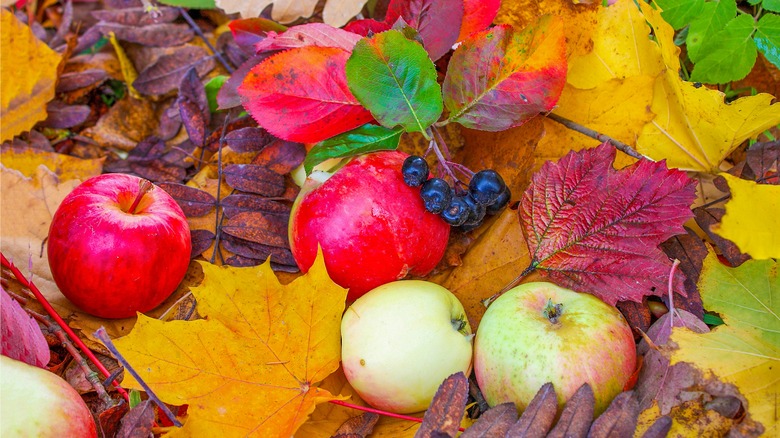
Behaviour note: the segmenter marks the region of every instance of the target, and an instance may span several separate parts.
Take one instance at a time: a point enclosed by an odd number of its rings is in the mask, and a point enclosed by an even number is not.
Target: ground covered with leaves
[[[3,352],[59,374],[81,393],[104,436],[192,435],[199,436],[455,436],[463,428],[463,436],[585,436],[777,436],[780,348],[780,282],[776,260],[780,255],[780,107],[775,98],[780,92],[780,9],[776,1],[688,0],[590,2],[437,0],[215,1],[148,2],[115,0],[75,1],[3,2],[0,64],[2,124],[0,166]],[[545,385],[520,417],[514,405],[487,406],[472,376],[455,375],[443,383],[429,410],[409,418],[366,412],[340,367],[340,326],[347,291],[331,282],[321,259],[301,275],[288,243],[288,219],[302,179],[316,164],[361,153],[396,148],[417,155],[436,149],[439,168],[495,169],[513,193],[508,207],[476,227],[452,227],[446,254],[426,279],[450,289],[462,302],[476,331],[488,303],[511,284],[542,280],[595,296],[620,310],[634,331],[640,363],[628,386],[594,422],[593,393],[584,387],[559,412],[555,394]],[[108,320],[87,315],[67,300],[54,284],[45,249],[52,217],[63,198],[85,179],[104,173],[128,173],[150,180],[173,196],[189,219],[193,258],[182,284],[161,306],[136,318]],[[60,315],[84,348],[76,349],[50,313]],[[383,80],[404,73],[408,82]],[[46,340],[32,341],[41,329]]]

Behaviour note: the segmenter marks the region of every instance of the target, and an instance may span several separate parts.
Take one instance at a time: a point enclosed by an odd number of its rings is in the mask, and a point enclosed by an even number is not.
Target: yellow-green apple
[[[5,356],[0,355],[0,431],[2,438],[23,437],[67,437],[88,438],[97,436],[96,426],[90,411],[78,392],[63,379],[51,372]]]
[[[619,311],[590,294],[579,293],[544,282],[533,282],[518,286],[504,293],[489,306],[482,319],[476,333],[474,367],[477,383],[490,406],[513,401],[520,411],[524,410],[541,386],[548,382],[553,384],[561,406],[583,383],[589,383],[596,398],[595,414],[600,414],[623,389],[636,367],[636,347],[632,331]]]
[[[66,196],[54,215],[48,235],[48,258],[53,277],[60,291],[79,308],[90,314],[104,318],[123,318],[154,309],[175,290],[185,275],[190,261],[191,244],[189,227],[184,213],[174,199],[163,190],[146,180],[126,174],[104,174],[86,180]]]
[[[449,226],[439,216],[426,211],[418,188],[409,187],[404,183],[401,171],[403,161],[408,155],[398,151],[381,151],[358,156],[333,173],[313,172],[305,182],[292,208],[289,226],[289,240],[293,256],[303,272],[307,271],[314,262],[319,245],[322,250],[328,274],[333,281],[349,290],[347,300],[351,301],[379,285],[403,278],[408,274],[424,276],[436,266],[444,254],[449,235]]]
[[[450,375],[460,371],[468,375],[471,369],[473,335],[462,304],[450,291],[434,283],[420,280],[401,280],[385,284],[370,291],[352,303],[343,316],[341,327],[342,341],[342,366],[348,382],[364,400],[376,408],[397,413],[409,413],[422,411],[428,407],[441,383]]]

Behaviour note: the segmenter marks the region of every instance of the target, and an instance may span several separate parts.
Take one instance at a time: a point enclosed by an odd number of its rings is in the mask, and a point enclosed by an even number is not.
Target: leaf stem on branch
[[[579,124],[575,122],[550,112],[546,117],[561,124],[570,129],[602,142],[608,142],[614,146],[617,149],[633,158],[640,159],[644,158],[643,156],[630,146],[620,141]]]
[[[208,39],[203,33],[201,29],[184,8],[178,7],[179,12],[185,20],[211,51],[229,74],[232,74],[235,70],[222,55],[219,51],[218,52]]]

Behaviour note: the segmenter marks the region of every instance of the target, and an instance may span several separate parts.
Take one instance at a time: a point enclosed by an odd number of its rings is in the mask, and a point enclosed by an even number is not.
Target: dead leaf
[[[313,14],[318,1],[314,0],[255,0],[249,1],[227,0],[216,0],[216,5],[228,13],[238,13],[244,18],[258,17],[268,5],[272,5],[271,14],[273,20],[282,23],[290,23],[302,17],[307,18]],[[328,0],[324,6],[323,15],[323,21],[331,26],[340,27],[360,12],[367,0]]]
[[[334,434],[334,438],[364,438],[370,435],[375,425],[380,418],[379,414],[371,412],[365,412],[362,414],[351,418],[344,422]]]
[[[205,436],[292,436],[318,404],[335,397],[315,385],[337,369],[340,356],[339,326],[347,292],[330,281],[320,255],[313,269],[287,286],[281,285],[268,264],[251,268],[219,267],[203,262],[204,282],[191,290],[198,301],[199,313],[207,319],[184,322],[162,322],[141,316],[130,334],[116,341],[116,346],[161,399],[174,405],[189,404],[187,421],[181,432]],[[122,385],[134,388],[141,388],[133,379],[127,378]]]
[[[631,436],[635,429],[639,412],[638,402],[631,390],[620,394],[613,399],[606,411],[599,416],[592,424],[588,432],[588,438],[604,438],[616,436]]]
[[[562,412],[554,428],[547,434],[547,438],[580,437],[586,436],[594,417],[595,396],[590,386],[586,383],[581,386],[569,399],[566,403]]]
[[[2,122],[0,126],[0,143],[11,139],[15,136],[29,130],[39,121],[46,119],[46,103],[54,98],[55,84],[61,57],[33,35],[29,27],[20,22],[9,10],[3,8],[0,12],[0,22],[3,29],[0,45],[0,56],[3,60],[1,69],[2,73],[0,85],[0,118]]]
[[[508,431],[507,437],[545,437],[553,424],[557,415],[559,403],[552,383],[547,382],[539,390],[523,412],[519,419]]]
[[[93,139],[98,144],[107,148],[115,148],[125,151],[131,150],[141,141],[154,134],[157,127],[154,104],[148,100],[140,100],[128,96],[117,102],[100,118],[95,126],[85,129],[81,134]]]
[[[416,433],[414,438],[435,438],[443,436],[453,437],[457,434],[468,398],[469,386],[468,380],[463,372],[459,372],[446,378],[437,390],[423,418],[423,423]]]

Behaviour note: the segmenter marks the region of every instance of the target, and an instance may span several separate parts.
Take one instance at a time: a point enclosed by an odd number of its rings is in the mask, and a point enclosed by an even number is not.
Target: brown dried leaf
[[[647,297],[644,297],[641,303],[633,301],[623,301],[616,303],[616,307],[623,315],[630,326],[643,332],[647,331],[652,321],[652,315],[647,305]]]
[[[144,438],[149,437],[152,432],[152,427],[154,426],[155,418],[154,406],[150,400],[144,400],[133,408],[122,418],[120,428],[115,436],[118,438]]]
[[[364,412],[362,414],[352,417],[345,421],[333,435],[334,438],[365,438],[370,434],[380,417],[378,414],[370,412]]]
[[[187,174],[186,170],[180,167],[169,164],[157,159],[149,159],[145,160],[129,161],[130,172],[138,176],[149,180],[155,183],[170,182],[180,182],[184,180]]]
[[[84,88],[98,85],[109,78],[107,71],[99,69],[89,69],[84,71],[65,73],[60,75],[56,88],[56,93],[64,93]]]
[[[467,378],[463,372],[458,372],[446,378],[438,389],[429,407],[425,413],[422,424],[415,434],[415,438],[425,438],[441,436],[453,437],[457,434],[464,411],[468,395],[469,384]]]
[[[274,214],[270,214],[259,212],[244,212],[226,220],[222,227],[222,231],[235,237],[266,245],[289,248],[287,233],[287,216]]]
[[[666,438],[668,433],[672,426],[673,422],[670,416],[665,415],[658,418],[645,432],[642,436],[642,438]]]
[[[721,220],[725,214],[724,208],[708,208],[698,207],[693,210],[697,224],[707,235],[732,267],[736,267],[750,259],[750,256],[741,252],[735,243],[722,237],[711,230],[711,226],[720,224]]]
[[[545,437],[553,424],[558,410],[558,400],[557,395],[552,384],[548,382],[540,388],[518,420],[509,430],[506,435],[507,438],[514,437]]]
[[[591,387],[586,383],[581,386],[567,402],[556,425],[547,436],[548,438],[579,437],[586,437],[593,420],[595,405],[595,398]]]
[[[157,61],[140,72],[133,85],[139,93],[147,95],[161,95],[177,89],[183,77],[192,67],[196,68],[199,77],[203,77],[215,67],[215,61],[204,48],[190,45],[182,47],[171,54],[160,56]]]
[[[746,155],[746,163],[755,175],[755,179],[758,180],[774,174],[774,177],[765,180],[764,183],[769,184],[780,184],[780,178],[778,178],[778,168],[780,165],[780,140],[774,140],[776,141],[757,143],[751,146]]]
[[[686,310],[700,318],[703,318],[703,307],[697,284],[704,259],[708,252],[706,244],[691,230],[686,227],[686,234],[677,235],[664,242],[660,245],[661,249],[672,259],[676,259],[680,261],[679,269],[685,274],[684,286],[687,293],[687,298],[681,295],[676,293],[673,296],[675,308]]]
[[[632,436],[637,424],[637,419],[639,412],[638,400],[634,397],[632,391],[626,391],[615,397],[605,412],[600,415],[592,424],[588,433],[588,438],[604,438],[613,437]]]
[[[199,108],[197,104],[187,99],[180,97],[177,101],[181,117],[181,121],[185,128],[191,142],[198,147],[204,146],[206,135],[208,122]]]
[[[280,174],[260,165],[242,164],[234,164],[225,166],[223,173],[228,184],[235,189],[268,197],[279,197],[284,193],[285,189],[284,177]]]
[[[109,437],[115,436],[120,427],[121,421],[123,417],[128,411],[128,406],[126,403],[122,403],[107,408],[107,409],[101,411],[98,416],[99,429],[104,436]]]
[[[225,215],[229,218],[243,212],[263,212],[283,214],[289,215],[291,208],[288,204],[269,199],[256,195],[235,193],[228,196],[222,199],[221,204],[224,210]]]
[[[213,196],[206,192],[198,189],[181,184],[171,183],[160,183],[158,185],[174,198],[187,216],[199,217],[210,213],[216,205],[216,200]]]
[[[222,235],[222,244],[225,249],[239,256],[264,261],[270,257],[273,262],[284,265],[297,266],[294,258],[291,252],[288,248],[278,247],[266,245],[237,238],[228,234]]]
[[[263,129],[259,127],[247,127],[234,130],[225,134],[225,144],[233,150],[240,153],[249,152],[257,152],[261,150],[274,140],[273,136]]]
[[[252,164],[262,165],[273,171],[282,175],[287,174],[302,164],[306,154],[306,148],[302,143],[298,143],[277,139],[269,144],[261,150],[259,154],[253,159]]]
[[[130,26],[145,26],[155,24],[174,22],[180,15],[177,8],[160,6],[156,8],[155,13],[151,14],[145,7],[132,7],[121,9],[103,9],[90,12],[97,20]]]
[[[215,234],[209,230],[199,229],[192,229],[191,232],[192,250],[191,254],[191,258],[194,258],[206,251],[214,242],[215,238]]]
[[[139,142],[154,134],[157,124],[153,103],[147,99],[140,100],[127,96],[114,105],[100,118],[95,126],[82,131],[82,135],[92,138],[97,143],[106,148],[115,148],[126,151],[134,149]]]
[[[514,403],[508,402],[492,407],[480,415],[476,422],[464,431],[459,438],[479,438],[502,437],[509,436],[508,432],[513,425],[516,424],[518,417],[517,409]]]
[[[119,40],[151,47],[164,47],[183,45],[194,38],[194,31],[186,24],[163,23],[143,25],[139,27],[107,22],[101,22],[94,25],[105,37],[113,32]]]

